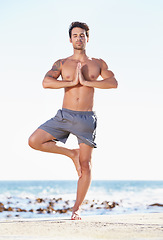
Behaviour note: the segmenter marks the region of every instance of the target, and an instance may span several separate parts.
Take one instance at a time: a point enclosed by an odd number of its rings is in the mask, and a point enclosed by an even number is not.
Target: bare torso
[[[65,92],[63,102],[63,106],[61,107],[65,108],[78,111],[91,111],[93,107],[94,93],[94,88],[81,85],[82,84],[78,83],[79,84],[73,87],[69,87],[65,88]],[[100,64],[100,60],[96,59],[92,59],[87,57],[84,61],[80,61],[82,66],[82,73],[85,79],[85,80],[90,81],[95,80],[99,77],[101,69]],[[64,64],[62,66],[61,75],[64,80],[70,81],[74,78],[77,65],[79,61],[70,57],[63,60]]]

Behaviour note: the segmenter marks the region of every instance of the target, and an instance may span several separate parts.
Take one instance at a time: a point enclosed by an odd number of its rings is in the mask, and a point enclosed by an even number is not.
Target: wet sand
[[[112,215],[90,216],[82,217],[82,221],[73,221],[67,218],[41,219],[31,219],[9,220],[4,220],[0,221],[0,240],[66,240],[86,240],[84,239],[97,240],[103,239],[112,240],[151,240],[149,239],[158,240],[163,240],[163,213],[150,213],[145,214],[136,214],[116,215]]]

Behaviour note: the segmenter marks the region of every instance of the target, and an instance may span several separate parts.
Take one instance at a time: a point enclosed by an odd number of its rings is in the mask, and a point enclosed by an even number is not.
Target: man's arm
[[[59,60],[57,61],[56,61],[52,67],[52,69],[46,73],[46,74],[43,80],[42,84],[44,88],[58,89],[67,87],[71,87],[76,85],[78,84],[78,80],[75,76],[75,79],[71,81],[61,80],[63,81],[57,80],[60,75],[61,75],[61,71],[62,65],[63,65],[65,60]]]
[[[88,81],[84,79],[83,75],[80,69],[79,77],[80,75],[80,83],[85,86],[98,88],[105,89],[116,88],[118,87],[118,83],[114,76],[113,72],[109,70],[108,71],[108,67],[106,63],[102,60],[100,60],[101,64],[101,77],[104,79],[99,81],[98,80]]]

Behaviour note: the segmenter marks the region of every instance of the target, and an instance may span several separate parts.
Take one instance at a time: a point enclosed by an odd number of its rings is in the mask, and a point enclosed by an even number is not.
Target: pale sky
[[[98,148],[93,151],[93,179],[106,179],[159,180],[163,180],[162,168],[163,156],[163,79],[162,74],[163,52],[163,0],[157,0],[84,0],[80,1],[66,0],[59,1],[53,0],[30,0],[26,1],[20,0],[6,0],[0,2],[0,77],[1,81],[0,94],[0,109],[1,113],[0,126],[0,166],[1,170],[0,180],[27,179],[78,179],[75,169],[70,159],[62,156],[35,151],[28,146],[28,138],[39,125],[55,115],[57,111],[62,106],[63,90],[42,89],[42,81],[45,74],[51,67],[55,61],[73,54],[73,49],[69,42],[68,31],[69,26],[72,21],[79,21],[86,22],[90,28],[90,40],[87,46],[87,56],[101,58],[107,62],[109,69],[113,71],[119,83],[118,89],[104,90],[96,89],[94,109],[98,117],[98,124],[96,141]],[[72,148],[78,147],[76,139],[72,135],[65,146]]]

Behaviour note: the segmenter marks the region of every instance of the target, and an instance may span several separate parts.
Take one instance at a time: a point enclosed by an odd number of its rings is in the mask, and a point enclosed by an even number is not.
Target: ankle
[[[75,157],[76,153],[74,149],[71,149],[70,154],[70,158],[73,159]]]
[[[80,210],[80,206],[74,206],[72,209],[73,214],[75,212],[79,212]]]

